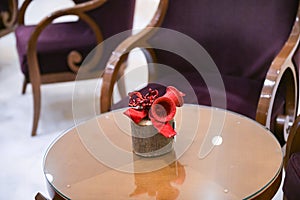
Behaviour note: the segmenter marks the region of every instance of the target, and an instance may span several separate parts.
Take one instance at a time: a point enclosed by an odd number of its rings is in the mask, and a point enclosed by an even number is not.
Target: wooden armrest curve
[[[0,17],[2,21],[2,24],[7,28],[9,28],[15,25],[17,17],[18,11],[18,1],[16,0],[9,0],[9,10],[0,13]]]
[[[18,0],[8,0],[9,6],[8,10],[2,11],[0,13],[1,27],[2,25],[0,32],[0,37],[1,37],[10,33],[14,31],[17,25],[18,7]]]
[[[42,21],[44,20],[48,20],[52,19],[51,21],[56,18],[59,17],[66,15],[79,15],[79,13],[85,12],[96,8],[100,6],[106,2],[106,0],[91,0],[86,2],[74,5],[73,7],[61,9],[62,10],[58,10],[52,13],[48,16],[43,19]],[[20,9],[19,10],[19,15],[18,22],[20,25],[24,25],[25,21],[25,14],[28,7],[33,0],[25,0]]]
[[[300,34],[300,24],[299,20],[300,14],[300,7],[299,5],[297,14],[296,19],[289,37],[281,50],[277,56],[276,56],[268,70],[263,86],[260,96],[256,113],[256,120],[260,123],[270,129],[272,111],[274,104],[277,91],[278,93],[278,88],[282,80],[284,79],[287,72],[291,74],[290,80],[286,80],[288,90],[286,96],[286,105],[287,115],[294,119],[296,116],[297,105],[298,99],[298,77],[296,68],[292,60],[295,52],[299,44]]]
[[[138,33],[129,37],[119,44],[115,50],[113,51],[109,60],[106,65],[102,78],[103,78],[101,89],[100,104],[100,109],[101,113],[110,111],[111,109],[113,88],[118,76],[121,65],[127,58],[129,52],[133,49],[139,47],[146,48],[151,48],[147,43],[147,39],[153,34],[158,26],[160,26],[164,18],[168,5],[168,0],[161,0],[153,17],[147,26],[142,30]]]
[[[21,6],[19,10],[18,19],[18,24],[23,25],[24,25],[25,18],[25,14],[28,7],[33,0],[24,0],[24,1]]]
[[[27,54],[30,77],[39,77],[40,72],[39,70],[37,56],[37,43],[39,36],[46,27],[54,20],[59,17],[67,15],[76,15],[81,19],[85,21],[91,28],[94,31],[97,43],[103,42],[102,41],[102,35],[100,29],[95,21],[88,15],[84,12],[86,11],[94,9],[102,5],[107,1],[105,0],[94,0],[92,1],[91,1],[79,4],[71,8],[64,9],[57,11],[46,17],[37,24],[34,30],[31,35],[28,43]],[[71,69],[75,68],[71,65]],[[40,80],[36,80],[39,81],[40,83]]]

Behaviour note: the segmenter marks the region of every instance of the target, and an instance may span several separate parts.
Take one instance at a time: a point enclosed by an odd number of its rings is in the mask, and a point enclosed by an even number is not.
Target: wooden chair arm
[[[285,107],[287,118],[292,119],[296,117],[297,108],[298,90],[298,71],[294,64],[292,60],[295,52],[299,44],[300,34],[300,24],[299,20],[300,14],[300,6],[299,6],[295,22],[292,29],[291,33],[288,39],[283,47],[279,53],[275,58],[272,63],[268,71],[265,79],[260,97],[256,114],[256,120],[268,128],[270,128],[271,122],[271,115],[279,85],[284,83],[288,89],[286,96],[286,103]]]
[[[292,127],[291,128],[289,132],[289,134],[286,145],[286,150],[284,160],[284,167],[286,167],[288,161],[292,154],[296,152],[300,152],[300,115],[299,115],[294,122]]]
[[[40,77],[40,73],[37,56],[37,43],[39,36],[45,28],[57,18],[67,15],[77,15],[81,19],[85,21],[91,28],[94,31],[97,43],[102,42],[102,35],[100,30],[96,22],[89,16],[85,12],[96,8],[104,4],[107,0],[91,0],[91,1],[75,5],[74,7],[59,10],[46,17],[42,20],[36,25],[35,29],[31,35],[28,44],[27,53],[27,57],[28,61],[30,77],[35,77],[37,82],[41,82]],[[71,52],[69,56],[74,57],[79,56],[75,53]],[[77,71],[73,65],[69,67],[74,71]],[[72,60],[69,57],[68,60]]]
[[[43,20],[45,20],[55,18],[53,19],[66,15],[76,15],[80,17],[81,15],[81,13],[94,9],[100,6],[107,1],[105,0],[91,0],[86,2],[74,5],[73,7],[61,9],[52,13]],[[25,23],[25,14],[27,10],[28,7],[33,0],[25,0],[20,9],[19,10],[18,22],[20,25],[24,25]]]
[[[24,25],[25,21],[24,23],[25,19],[25,14],[28,7],[33,0],[25,0],[21,6],[19,10],[18,19],[18,24],[20,25]]]
[[[9,0],[9,11],[5,11],[0,13],[1,16],[0,17],[4,26],[7,28],[9,28],[15,25],[16,23],[17,16],[18,12],[18,1],[16,0]]]
[[[161,25],[165,15],[167,8],[168,4],[168,0],[161,0],[155,13],[153,17],[147,26],[142,30],[138,33],[129,37],[122,42],[117,47],[112,53],[107,63],[102,77],[102,81],[100,101],[100,109],[101,113],[110,111],[112,103],[112,97],[114,85],[117,80],[120,69],[122,64],[127,58],[129,52],[135,48],[140,47],[144,48],[148,46],[147,43],[147,39],[155,32],[155,28]]]
[[[35,200],[47,200],[49,199],[45,197],[40,193],[38,192],[35,197]]]

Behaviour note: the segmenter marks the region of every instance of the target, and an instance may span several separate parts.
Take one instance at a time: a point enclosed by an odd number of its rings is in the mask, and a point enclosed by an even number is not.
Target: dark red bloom
[[[149,110],[151,106],[154,101],[158,96],[158,91],[156,90],[152,90],[150,87],[148,93],[143,96],[140,92],[132,92],[128,94],[130,98],[129,101],[129,106],[132,107],[136,107],[140,109],[147,109]]]
[[[149,112],[149,117],[151,120],[152,121],[153,119],[160,122],[167,122],[173,119],[175,115],[176,111],[176,106],[173,100],[167,97],[163,96],[158,98],[153,102],[153,103]]]
[[[173,100],[167,97],[163,96],[158,98],[153,102],[153,103],[149,112],[149,118],[150,118],[153,125],[158,131],[160,133],[166,137],[168,138],[172,137],[177,134],[176,133],[172,126],[170,125],[169,121],[170,121],[174,118],[176,111],[176,106]]]
[[[159,97],[158,90],[152,90],[150,87],[148,91],[149,92],[144,95],[138,91],[129,93],[129,106],[132,107],[125,111],[124,114],[133,120],[137,124],[143,119],[150,119],[153,125],[157,130],[161,134],[168,138],[172,137],[177,134],[171,125],[170,126],[170,121],[174,118],[176,111],[176,106],[181,107],[183,104],[183,97],[185,94],[181,92],[174,87],[170,86],[166,88],[166,92],[163,96]]]

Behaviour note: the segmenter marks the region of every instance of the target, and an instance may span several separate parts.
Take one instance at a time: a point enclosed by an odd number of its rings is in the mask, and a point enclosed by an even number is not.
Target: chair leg
[[[38,127],[38,123],[40,115],[41,103],[41,95],[40,84],[33,84],[32,82],[33,98],[34,114],[33,118],[33,122],[32,131],[31,135],[34,136],[36,135],[37,127]]]
[[[35,197],[35,200],[49,200],[47,198],[42,195],[42,194],[38,192]]]
[[[22,89],[22,94],[25,94],[26,92],[27,85],[28,83],[27,78],[24,78]]]

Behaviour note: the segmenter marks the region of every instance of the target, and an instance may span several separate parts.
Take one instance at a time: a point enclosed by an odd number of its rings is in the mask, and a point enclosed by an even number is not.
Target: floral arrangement
[[[183,105],[183,98],[184,94],[172,86],[168,86],[164,95],[160,97],[158,90],[149,88],[147,93],[144,95],[140,92],[137,91],[129,93],[129,108],[123,113],[130,118],[131,118],[133,122],[137,124],[143,120],[151,120],[152,124],[158,131],[161,134],[168,138],[172,137],[176,135],[176,133],[172,126],[170,125],[170,121],[174,118],[176,111],[176,107],[179,107]]]

